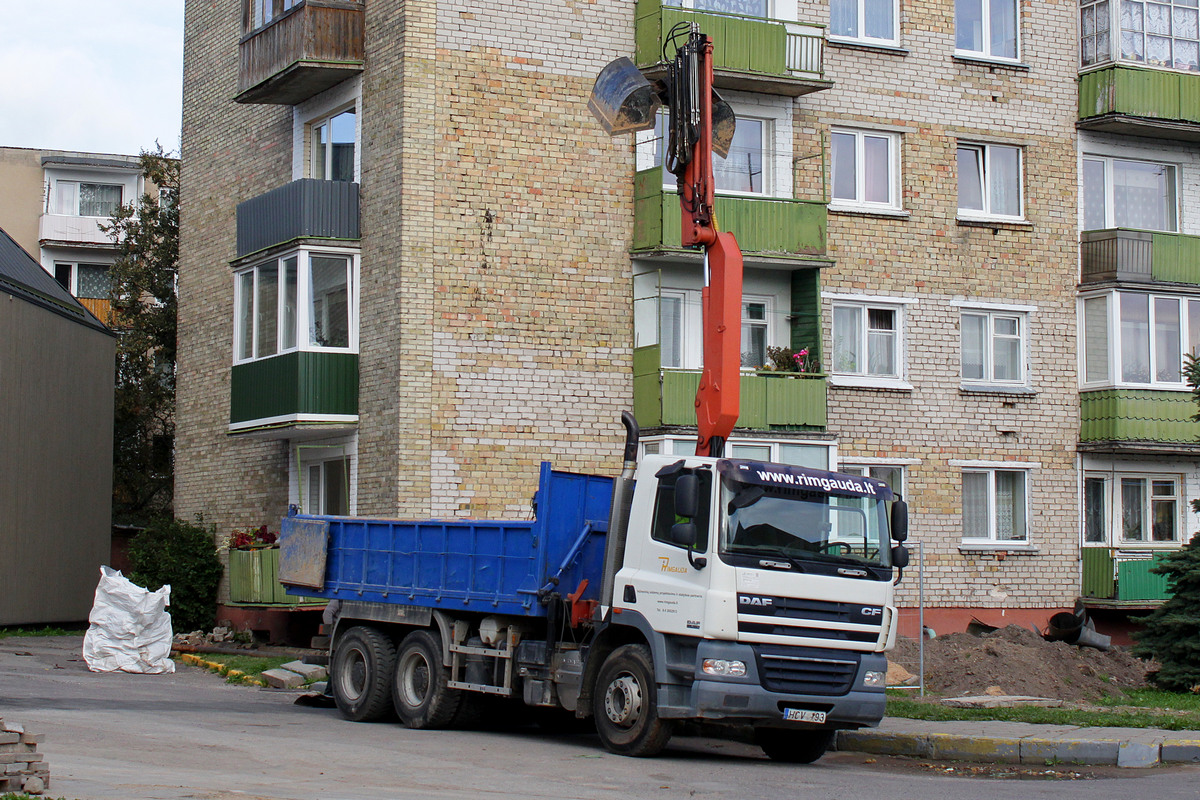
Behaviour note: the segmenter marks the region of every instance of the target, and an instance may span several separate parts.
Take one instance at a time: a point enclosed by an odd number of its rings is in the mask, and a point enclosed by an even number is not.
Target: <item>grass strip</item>
[[[219,654],[202,654],[184,653],[179,655],[179,659],[186,663],[201,667],[225,676],[228,683],[267,686],[266,682],[261,676],[264,671],[278,667],[295,659],[276,657],[234,656]]]
[[[72,631],[61,628],[48,626],[42,629],[6,628],[0,628],[0,639],[12,637],[42,637],[55,636],[78,635],[80,631]],[[7,800],[8,795],[0,795],[0,800]]]
[[[1106,698],[1097,708],[1048,708],[1024,706],[1000,708],[960,708],[944,705],[935,701],[893,696],[887,697],[887,716],[935,721],[963,720],[968,721],[994,720],[1085,727],[1155,728],[1169,730],[1200,730],[1200,710],[1190,710],[1200,707],[1188,696],[1154,692],[1135,692],[1130,697]],[[1144,707],[1141,703],[1156,701],[1155,707]]]

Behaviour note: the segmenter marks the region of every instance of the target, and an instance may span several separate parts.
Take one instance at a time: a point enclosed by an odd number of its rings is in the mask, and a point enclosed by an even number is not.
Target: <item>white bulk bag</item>
[[[169,605],[170,585],[165,585],[157,591],[151,592],[134,584],[118,571],[102,565],[101,575],[83,644],[83,657],[92,672],[174,673],[174,663],[169,657],[173,638],[170,614],[165,609]]]

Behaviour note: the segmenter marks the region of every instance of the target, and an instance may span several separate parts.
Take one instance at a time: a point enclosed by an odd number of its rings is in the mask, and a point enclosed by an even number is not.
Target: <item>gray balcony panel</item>
[[[360,240],[359,187],[357,183],[311,179],[300,179],[239,204],[237,208],[237,253],[239,257],[296,239],[309,238],[340,240]]]

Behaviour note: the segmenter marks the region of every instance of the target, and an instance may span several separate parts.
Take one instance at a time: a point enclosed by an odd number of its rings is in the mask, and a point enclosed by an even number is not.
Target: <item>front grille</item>
[[[879,637],[878,631],[853,631],[834,629],[803,627],[794,625],[751,622],[739,620],[738,629],[740,633],[779,636],[785,636],[831,640],[862,643],[875,643]]]
[[[762,686],[768,691],[829,696],[843,695],[850,691],[859,667],[860,653],[835,650],[758,645],[754,649]]]

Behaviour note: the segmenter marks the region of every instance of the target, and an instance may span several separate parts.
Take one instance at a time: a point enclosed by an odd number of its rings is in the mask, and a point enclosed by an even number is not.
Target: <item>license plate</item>
[[[794,721],[821,724],[825,724],[827,714],[823,711],[819,711],[800,709],[785,709],[783,715],[783,719],[787,721]]]

